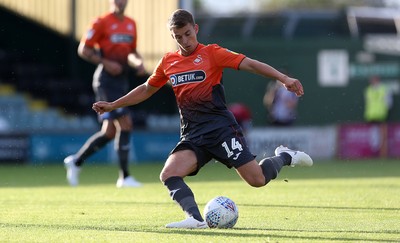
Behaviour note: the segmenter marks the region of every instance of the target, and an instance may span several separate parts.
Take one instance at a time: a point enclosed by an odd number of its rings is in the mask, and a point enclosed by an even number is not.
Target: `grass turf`
[[[85,165],[81,174],[81,186],[73,188],[66,185],[64,167],[55,165],[33,166],[0,166],[0,242],[400,242],[400,161],[390,160],[368,160],[364,161],[317,161],[312,168],[283,168],[278,178],[264,188],[252,188],[240,179],[234,170],[229,170],[219,164],[211,163],[202,169],[197,177],[188,177],[186,180],[194,192],[201,211],[208,200],[218,195],[228,196],[235,201],[239,209],[239,221],[233,229],[209,229],[201,230],[167,229],[163,227],[167,223],[183,219],[184,215],[178,206],[170,200],[167,189],[157,180],[162,164],[135,165],[131,167],[134,176],[144,183],[144,187],[133,189],[116,189],[117,166],[113,165],[109,166]]]

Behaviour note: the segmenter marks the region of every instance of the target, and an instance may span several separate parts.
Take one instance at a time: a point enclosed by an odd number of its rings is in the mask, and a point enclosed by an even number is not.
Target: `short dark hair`
[[[173,12],[171,16],[168,20],[168,27],[171,31],[172,28],[181,28],[187,25],[188,23],[192,25],[195,25],[195,22],[193,16],[189,11],[182,9],[178,9]]]

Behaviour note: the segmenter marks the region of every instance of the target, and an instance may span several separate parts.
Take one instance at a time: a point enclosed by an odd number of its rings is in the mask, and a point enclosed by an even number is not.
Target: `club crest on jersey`
[[[171,75],[169,78],[171,82],[173,87],[185,84],[200,82],[204,81],[206,79],[206,75],[204,71],[200,70],[196,70],[194,71],[193,71],[181,73]]]
[[[202,59],[201,55],[196,56],[198,57],[192,62],[196,65],[197,65],[201,64],[203,60]]]

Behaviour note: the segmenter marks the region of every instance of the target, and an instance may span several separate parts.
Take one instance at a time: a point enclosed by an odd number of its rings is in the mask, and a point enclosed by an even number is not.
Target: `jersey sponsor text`
[[[201,82],[205,80],[206,79],[206,75],[204,71],[202,70],[197,70],[195,71],[188,72],[182,73],[174,74],[170,76],[170,80],[173,86],[176,86],[189,83]]]

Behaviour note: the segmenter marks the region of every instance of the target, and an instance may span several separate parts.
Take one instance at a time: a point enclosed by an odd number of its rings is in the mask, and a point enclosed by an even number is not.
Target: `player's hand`
[[[98,102],[97,102],[92,105],[92,109],[97,113],[100,115],[106,112],[112,111],[113,110],[112,106],[110,102],[100,101]]]
[[[283,83],[283,84],[287,90],[293,92],[299,97],[303,95],[304,95],[304,90],[302,85],[299,80],[293,78],[287,77]]]
[[[136,72],[137,76],[142,77],[147,76],[148,74],[146,70],[147,69],[145,69],[143,64],[139,65],[137,68],[136,66],[137,74]]]
[[[103,65],[105,70],[110,74],[114,76],[121,74],[123,72],[123,68],[122,65],[117,62],[105,59],[103,59],[102,62]]]

